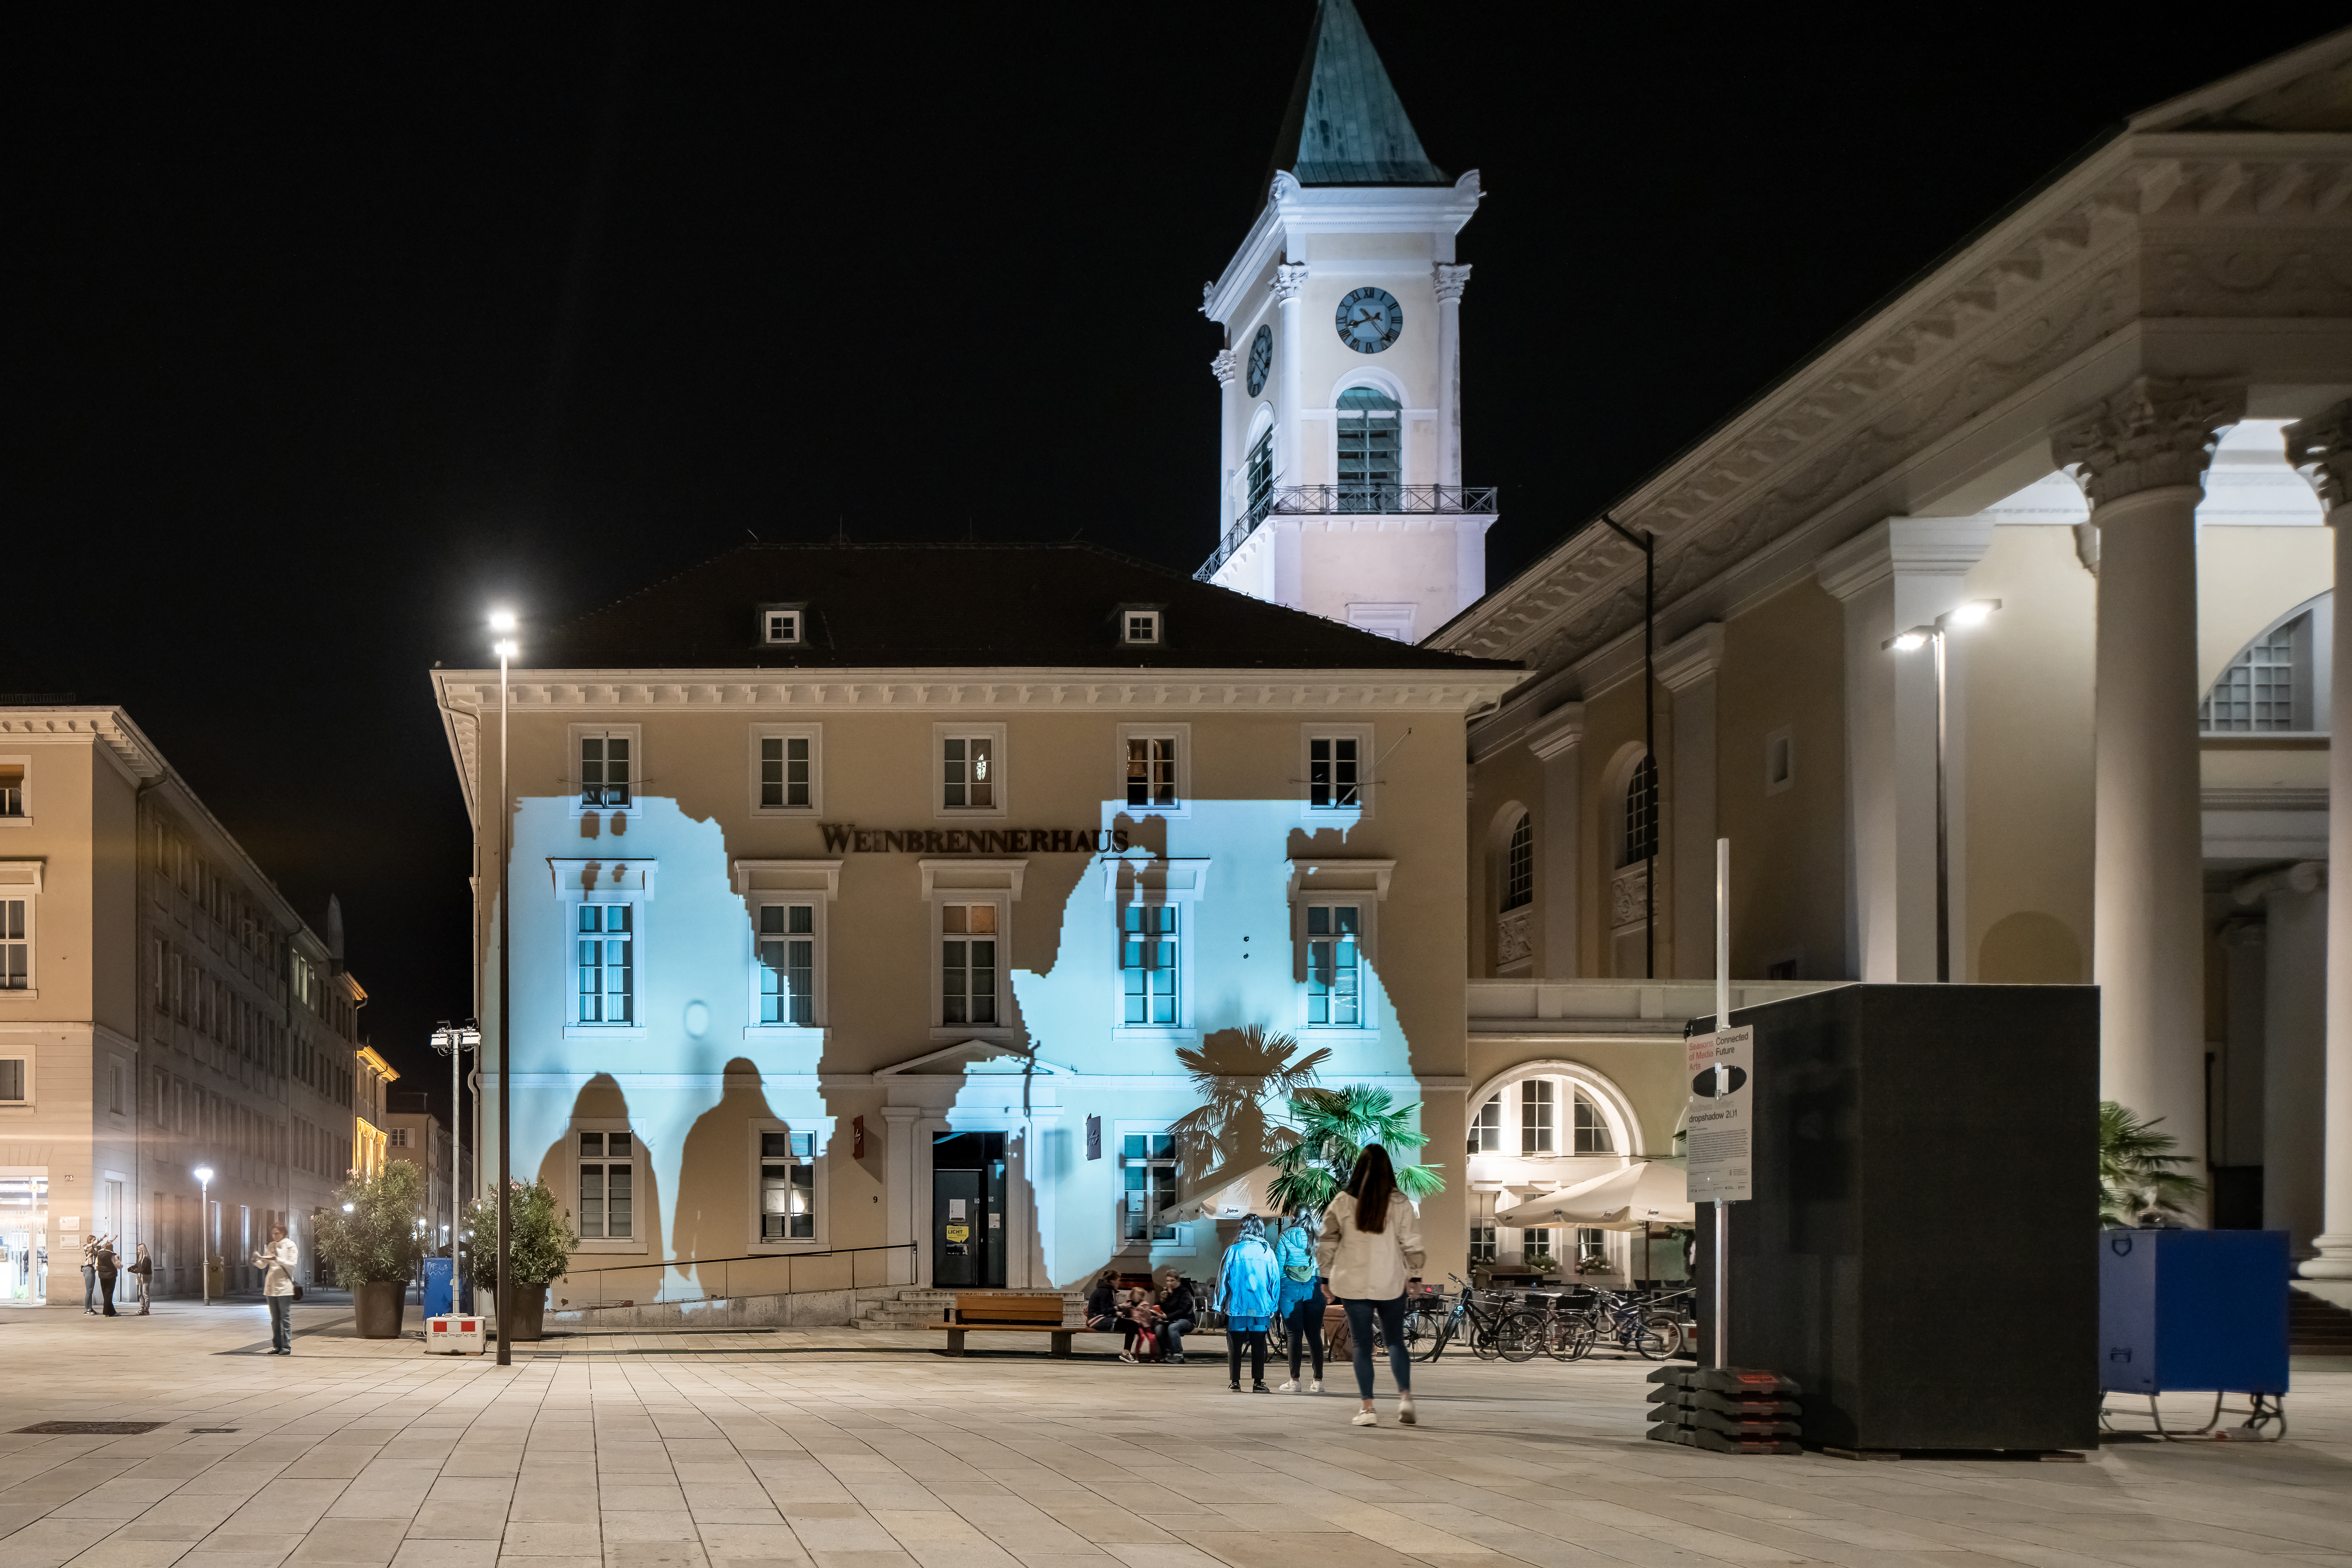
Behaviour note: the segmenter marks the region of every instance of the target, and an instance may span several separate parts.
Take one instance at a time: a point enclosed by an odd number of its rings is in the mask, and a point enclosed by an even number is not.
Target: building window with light
[[[934,798],[936,810],[942,816],[980,815],[1004,816],[1007,805],[1004,785],[1005,737],[1003,725],[961,727],[942,725],[935,727]]]
[[[1130,1026],[1176,1026],[1178,1019],[1179,941],[1177,907],[1164,904],[1129,904],[1121,910],[1120,966],[1124,998],[1122,1022]]]
[[[1122,1139],[1122,1240],[1129,1246],[1148,1246],[1150,1242],[1176,1240],[1179,1234],[1176,1226],[1159,1224],[1159,1215],[1178,1200],[1178,1164],[1173,1137],[1165,1132],[1126,1133]]]
[[[1467,1152],[1472,1154],[1505,1152],[1503,1096],[1498,1092],[1481,1106],[1472,1120],[1469,1130]]]
[[[1600,1107],[1580,1089],[1573,1094],[1573,1152],[1579,1155],[1606,1155],[1616,1152],[1612,1130]]]
[[[758,907],[756,945],[760,989],[759,1024],[812,1027],[817,1024],[816,992],[819,910],[815,903],[766,903]]]
[[[992,903],[950,903],[940,906],[941,1025],[970,1025],[993,1026],[999,1023],[997,994],[997,906]]]
[[[1521,1124],[1521,1154],[1526,1155],[1554,1153],[1557,1148],[1555,1133],[1556,1085],[1549,1079],[1531,1079],[1520,1084]]]
[[[1316,903],[1306,908],[1307,992],[1307,1024],[1321,1027],[1360,1027],[1366,1023],[1361,984],[1361,906]]]
[[[1505,912],[1526,906],[1532,901],[1533,874],[1533,837],[1531,815],[1522,812],[1514,826],[1507,843],[1504,860],[1500,910]]]
[[[587,807],[602,809],[627,808],[632,803],[632,741],[626,734],[593,731],[583,734],[580,742],[581,804]]]
[[[1178,742],[1173,735],[1131,736],[1126,740],[1125,801],[1131,809],[1175,806],[1179,803],[1177,772]]]
[[[1621,868],[1642,863],[1655,858],[1658,850],[1659,807],[1659,780],[1654,757],[1644,754],[1637,763],[1627,784],[1622,813],[1622,853],[1618,863]]]
[[[760,1198],[761,1240],[766,1243],[814,1239],[815,1233],[814,1168],[815,1133],[808,1131],[774,1131],[761,1132]]]

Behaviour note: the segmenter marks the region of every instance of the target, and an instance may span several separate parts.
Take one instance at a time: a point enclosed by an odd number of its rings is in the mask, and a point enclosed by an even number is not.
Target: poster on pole
[[[1752,1118],[1753,1026],[1742,1026],[1690,1037],[1685,1043],[1691,1088],[1686,1118],[1689,1200],[1694,1203],[1748,1200],[1752,1195]]]

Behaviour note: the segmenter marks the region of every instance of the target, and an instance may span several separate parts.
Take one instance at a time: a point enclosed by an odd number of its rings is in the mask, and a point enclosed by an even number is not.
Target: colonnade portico
[[[2095,798],[2094,980],[2101,988],[2103,1092],[2171,1132],[2187,1151],[2201,1150],[2204,1121],[2202,868],[2197,658],[2197,507],[2202,497],[2200,480],[2220,431],[2243,416],[2242,384],[2142,377],[2053,433],[2053,455],[2083,482],[2099,539],[2095,714]]]
[[[2352,878],[2330,874],[2327,886],[2326,1034],[2323,1100],[2323,1232],[2313,1240],[2318,1255],[2303,1261],[2300,1273],[2315,1280],[2352,1282]],[[2312,480],[2332,528],[2335,581],[2344,584],[2352,561],[2342,506],[2352,494],[2352,401],[2286,428],[2288,458]],[[2329,773],[2329,859],[2336,867],[2352,862],[2352,746],[2345,739],[2352,734],[2352,633],[2340,633],[2333,639]],[[2340,1305],[2352,1300],[2352,1284],[2330,1293]]]

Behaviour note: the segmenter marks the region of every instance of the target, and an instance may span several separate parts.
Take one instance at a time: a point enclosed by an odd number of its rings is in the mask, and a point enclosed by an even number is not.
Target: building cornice
[[[2352,340],[2352,134],[2230,132],[2125,135],[2084,159],[1731,418],[1611,510],[1622,522],[1656,533],[1660,619],[1684,626],[1723,611],[1712,602],[1674,614],[1682,600],[1713,598],[1725,574],[1796,530],[1819,524],[1815,553],[1886,515],[1935,513],[1939,502],[2035,445],[2068,414],[2166,363],[2225,351],[2276,357],[2284,376],[2311,356],[2294,339]],[[1585,527],[1431,638],[1430,646],[1553,668],[1588,656],[1640,621],[1643,556],[1610,529]],[[2261,363],[2221,367],[2263,379]],[[2238,343],[2216,345],[2215,329],[2239,336]]]

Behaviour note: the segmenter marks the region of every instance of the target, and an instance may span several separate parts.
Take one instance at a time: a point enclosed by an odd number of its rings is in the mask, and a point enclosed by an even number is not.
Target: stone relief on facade
[[[1501,914],[1497,919],[1496,961],[1498,966],[1508,965],[1529,958],[1532,953],[1531,923],[1532,907],[1523,907]]]
[[[1640,861],[1620,868],[1613,873],[1611,884],[1611,926],[1613,931],[1642,923],[1648,916],[1649,861]]]

